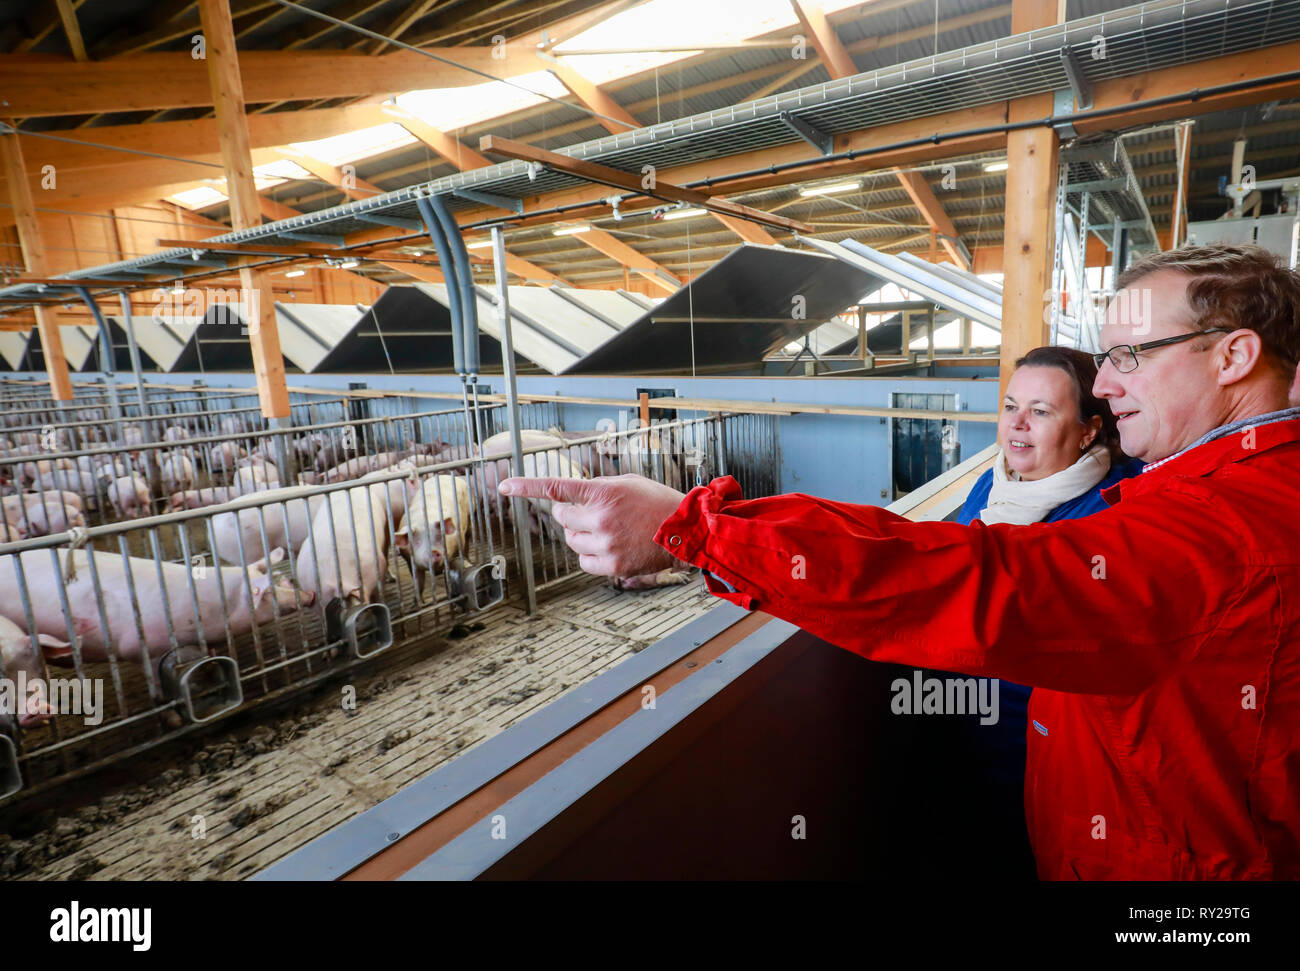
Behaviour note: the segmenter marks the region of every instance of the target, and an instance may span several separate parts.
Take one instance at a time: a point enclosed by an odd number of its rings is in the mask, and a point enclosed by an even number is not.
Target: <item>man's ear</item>
[[[1237,382],[1256,372],[1258,368],[1265,366],[1263,342],[1258,332],[1247,328],[1242,328],[1223,337],[1217,349],[1219,366],[1218,382],[1220,386],[1226,386]]]

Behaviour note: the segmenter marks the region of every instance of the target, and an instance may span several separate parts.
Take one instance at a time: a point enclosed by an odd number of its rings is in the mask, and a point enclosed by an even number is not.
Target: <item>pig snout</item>
[[[0,669],[6,677],[16,680],[18,672],[25,672],[28,684],[42,683],[45,675],[42,654],[48,652],[52,658],[63,658],[72,651],[69,644],[49,635],[41,634],[37,639],[40,649],[35,648],[27,632],[5,617],[0,616]],[[50,720],[56,711],[42,692],[16,700],[19,726],[25,728],[34,727]]]

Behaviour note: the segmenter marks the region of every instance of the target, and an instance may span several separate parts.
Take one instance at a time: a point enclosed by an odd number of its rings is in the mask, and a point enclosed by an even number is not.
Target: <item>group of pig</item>
[[[4,520],[0,524],[0,540],[13,541],[85,525],[85,512],[110,509],[117,520],[148,516],[154,511],[149,465],[154,462],[161,493],[171,498],[171,508],[190,508],[281,485],[279,469],[269,460],[269,445],[251,454],[231,440],[204,450],[185,443],[195,434],[192,428],[178,423],[165,428],[163,441],[172,447],[147,449],[144,431],[136,423],[125,423],[119,440],[107,436],[102,429],[78,429],[76,437],[67,426],[43,432],[16,431],[0,438],[0,461],[0,478],[0,490],[5,492]],[[229,484],[195,491],[199,470],[206,465],[213,478],[223,477]],[[221,433],[235,435],[246,430],[241,419],[225,418],[221,425]],[[48,458],[50,451],[112,450],[113,452]]]
[[[80,462],[69,459],[50,460],[38,457],[49,450],[45,445],[67,448],[70,443],[65,429],[60,442],[42,441],[38,433],[16,431],[0,437],[0,490],[4,509],[0,521],[0,542],[15,542],[30,537],[65,531],[72,527],[85,525],[85,511],[96,507],[100,497],[93,475],[93,464],[88,456],[79,456]]]
[[[242,510],[218,513],[212,520],[214,554],[226,563],[243,563],[273,555],[276,550],[294,550],[299,587],[323,605],[337,598],[350,606],[375,601],[396,549],[409,560],[418,594],[426,590],[430,577],[449,563],[461,567],[471,534],[473,518],[470,481],[458,472],[419,472],[425,466],[481,458],[481,475],[476,477],[480,501],[489,515],[510,516],[509,507],[502,504],[496,485],[511,474],[511,436],[505,432],[484,441],[481,446],[409,445],[406,449],[347,459],[333,465],[319,461],[320,450],[333,444],[326,438],[315,439],[316,452],[301,439],[295,445],[304,464],[311,460],[322,482],[354,481],[358,484],[332,493],[290,498],[292,490],[272,490],[259,494],[266,502]],[[524,455],[523,476],[583,478],[638,466],[624,439],[611,438],[570,447],[571,440],[594,437],[599,433],[523,430],[521,437],[524,450],[545,449]],[[526,499],[529,531],[562,542],[564,530],[553,520],[549,499]],[[342,457],[332,449],[328,462]],[[392,473],[405,470],[410,474],[398,478]],[[624,586],[650,586],[646,581]],[[657,578],[655,583],[676,581]]]
[[[72,652],[70,634],[79,640],[82,659],[153,662],[175,645],[213,644],[302,607],[340,600],[345,607],[376,601],[396,550],[407,557],[420,595],[438,569],[462,565],[471,532],[471,487],[465,475],[420,470],[426,465],[481,458],[479,484],[487,513],[509,515],[495,486],[511,474],[511,437],[505,432],[475,446],[418,445],[374,456],[349,458],[326,442],[295,443],[300,459],[308,459],[322,481],[356,480],[355,486],[305,497],[282,487],[276,468],[263,454],[249,455],[232,442],[222,443],[211,467],[230,470],[229,486],[175,492],[172,507],[189,508],[256,492],[263,503],[217,514],[211,518],[213,554],[222,562],[240,567],[206,570],[194,578],[188,565],[86,550],[35,550],[0,557],[0,588],[17,591],[19,562],[36,626],[29,635],[22,597],[0,597],[0,655],[7,677],[18,668],[40,678],[44,659],[66,663]],[[524,456],[524,476],[579,478],[639,469],[643,459],[620,437],[570,447],[569,441],[598,433],[552,431],[524,430],[523,449],[545,449]],[[24,535],[60,531],[84,523],[79,492],[45,490],[5,498],[5,522],[21,506]],[[530,531],[562,542],[564,530],[555,523],[548,499],[526,499]],[[294,551],[297,581],[270,576],[287,551]],[[682,581],[657,575],[623,582],[624,589]],[[48,711],[22,713],[24,725],[48,719]],[[679,466],[668,463],[669,485],[682,486]],[[136,507],[148,510],[148,484]],[[55,590],[66,587],[67,615]],[[167,475],[184,475],[178,462]],[[61,510],[62,518],[50,516],[49,507]],[[183,429],[168,440],[184,441]]]
[[[271,567],[283,557],[283,551],[249,562],[244,568],[192,573],[189,565],[96,551],[43,548],[0,557],[0,662],[6,678],[24,670],[29,680],[44,676],[44,661],[71,664],[73,636],[79,641],[84,662],[156,660],[175,645],[211,644],[246,632],[277,615],[313,603],[310,592],[299,593],[289,580],[272,580]],[[95,429],[74,442],[68,428],[11,432],[0,438],[0,457],[18,460],[0,464],[3,516],[0,520],[0,541],[13,542],[86,526],[86,513],[107,504],[123,520],[151,514],[152,506],[144,434],[136,424],[126,424],[120,442]],[[230,483],[223,498],[280,486],[279,473],[262,455],[250,455],[227,441],[205,456],[185,444],[194,430],[178,424],[167,427],[163,438],[175,448],[154,451],[162,488],[183,495],[195,485],[195,459],[207,459],[210,468],[227,468]],[[113,454],[48,459],[41,454],[106,446],[117,449]],[[44,709],[19,713],[21,725],[45,721],[51,713]],[[229,418],[221,430],[232,435],[246,430]],[[31,610],[34,625],[30,633],[24,601]],[[56,591],[66,592],[67,612]]]

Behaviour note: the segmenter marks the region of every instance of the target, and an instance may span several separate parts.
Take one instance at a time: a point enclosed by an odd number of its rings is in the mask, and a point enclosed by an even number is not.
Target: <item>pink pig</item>
[[[208,646],[226,640],[226,615],[222,608],[223,591],[232,635],[238,636],[274,619],[277,605],[281,614],[298,609],[295,588],[286,580],[272,581],[265,558],[242,569],[207,567],[193,581],[197,598],[198,620],[189,587],[191,568],[183,564],[162,562],[163,585],[158,583],[158,566],[153,559],[95,552],[94,561],[108,629],[102,627],[89,561],[91,553],[80,549],[73,554],[75,576],[65,584],[63,574],[68,551],[40,549],[19,553],[38,633],[65,638],[69,630],[56,589],[65,585],[73,631],[79,636],[85,660],[106,661],[111,648],[119,659],[137,661],[146,653],[153,660],[170,650],[168,619],[179,647],[200,644],[199,630]],[[19,624],[25,623],[13,554],[0,558],[0,588],[16,592],[0,601],[0,614]],[[139,635],[133,603],[138,605],[144,640]],[[310,592],[302,591],[302,605],[314,602]],[[128,568],[136,596],[131,598],[127,581]],[[271,556],[272,565],[284,556],[282,550]]]

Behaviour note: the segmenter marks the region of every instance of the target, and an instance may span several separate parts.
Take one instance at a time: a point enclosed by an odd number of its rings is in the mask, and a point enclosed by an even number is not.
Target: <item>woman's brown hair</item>
[[[1043,346],[1032,350],[1015,362],[1015,369],[1025,366],[1057,368],[1070,377],[1075,389],[1080,423],[1089,424],[1093,416],[1101,417],[1101,426],[1093,443],[1106,447],[1113,466],[1126,458],[1120,448],[1120,441],[1115,417],[1107,401],[1095,396],[1091,390],[1098,372],[1092,355],[1078,349],[1059,346]]]

